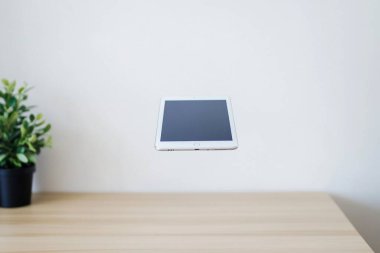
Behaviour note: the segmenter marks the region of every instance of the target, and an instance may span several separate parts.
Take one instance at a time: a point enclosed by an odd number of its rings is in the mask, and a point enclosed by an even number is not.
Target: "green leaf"
[[[51,129],[51,125],[49,124],[47,125],[45,126],[47,127],[44,127],[42,132],[45,133],[46,133]]]
[[[26,129],[23,123],[20,129],[21,135],[22,140],[26,135],[27,129],[27,127]]]
[[[14,82],[10,83],[9,88],[9,93],[13,93],[16,85],[16,81],[12,81]]]
[[[8,127],[13,125],[15,124],[17,120],[19,115],[17,111],[16,111],[12,113],[11,114],[8,120]]]
[[[15,97],[11,97],[7,102],[7,106],[9,107],[13,107],[17,102],[17,101]]]
[[[22,162],[23,163],[27,163],[28,162],[28,158],[23,154],[22,153],[18,153],[17,156],[18,160]]]
[[[34,87],[28,85],[28,83],[24,82],[24,85],[26,89],[25,88],[25,93],[26,93],[33,89]]]
[[[10,82],[8,81],[10,80],[4,79],[2,81],[4,85],[6,88],[6,92],[11,94],[12,92],[13,94],[16,85],[16,81]]]
[[[25,129],[28,129],[28,125],[29,125],[27,121],[28,120],[23,120],[22,125]]]
[[[36,150],[30,142],[27,143],[27,144],[30,151],[34,152],[38,152]]]
[[[41,126],[45,124],[45,121],[44,120],[40,122],[34,125],[37,127]]]
[[[26,112],[30,110],[32,108],[28,107],[24,106],[26,105],[22,105],[19,107],[19,111],[22,112]]]
[[[18,168],[22,166],[22,165],[18,160],[11,157],[9,160],[11,162],[12,166],[13,167],[14,167]]]
[[[32,143],[36,141],[37,140],[37,136],[34,134],[27,140],[31,143]]]
[[[37,155],[33,154],[29,155],[28,156],[28,160],[34,164],[35,164],[37,159]]]
[[[45,141],[44,143],[46,147],[50,147],[51,149],[52,145],[52,138],[53,137],[49,136],[48,137]]]
[[[5,79],[2,79],[2,82],[5,87],[8,87],[9,85],[9,80]]]
[[[44,115],[40,113],[40,115],[39,113],[36,117],[37,120],[41,120],[43,116]]]
[[[25,81],[23,85],[23,86],[18,89],[18,92],[20,95],[24,93],[28,92],[28,88],[27,90],[28,85]]]
[[[0,162],[2,162],[7,156],[7,154],[1,154],[0,157]]]
[[[29,118],[32,123],[35,119],[35,115],[34,114],[30,114]]]
[[[25,147],[21,146],[19,147],[17,147],[17,153],[24,153],[25,151]]]

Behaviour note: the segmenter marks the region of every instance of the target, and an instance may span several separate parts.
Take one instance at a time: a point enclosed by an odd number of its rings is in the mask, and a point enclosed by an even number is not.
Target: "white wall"
[[[0,0],[0,76],[25,81],[36,87],[31,95],[31,99],[53,124],[54,149],[42,152],[36,176],[36,190],[47,191],[330,191],[353,221],[374,247],[380,250],[380,246],[375,239],[375,233],[380,234],[379,161],[380,140],[379,127],[380,5],[378,1],[134,1],[22,1]],[[235,151],[203,152],[156,152],[153,147],[160,96],[173,95],[226,95],[232,98],[240,147]]]

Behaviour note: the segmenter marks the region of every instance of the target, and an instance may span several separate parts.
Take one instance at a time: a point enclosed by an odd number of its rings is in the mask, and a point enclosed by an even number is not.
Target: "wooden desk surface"
[[[60,252],[74,252],[78,253],[91,252],[153,252],[157,253],[190,252],[210,253],[223,252],[243,253],[252,252],[278,253],[285,252],[298,253],[361,252],[366,253],[372,251],[328,195],[323,193],[270,193],[160,194],[135,193],[122,194],[46,194],[35,195],[31,206],[13,209],[0,209],[0,252]]]

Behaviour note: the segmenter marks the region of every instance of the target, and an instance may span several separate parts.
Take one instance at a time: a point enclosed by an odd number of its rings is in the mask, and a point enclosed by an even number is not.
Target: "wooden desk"
[[[289,193],[173,194],[120,194],[39,194],[34,196],[33,205],[28,207],[12,209],[0,209],[0,252],[60,252],[95,252],[135,252],[164,253],[184,252],[209,253],[223,252],[242,253],[255,252],[276,253],[287,252],[295,253],[338,252],[342,253],[373,252],[327,194],[319,193]]]

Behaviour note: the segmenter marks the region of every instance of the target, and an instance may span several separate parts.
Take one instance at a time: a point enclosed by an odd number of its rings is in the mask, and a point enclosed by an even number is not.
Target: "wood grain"
[[[186,194],[179,193],[161,194],[139,193],[109,193],[93,194],[44,193],[34,195],[32,206],[12,209],[0,209],[0,252],[78,252],[157,252],[199,252],[203,253],[230,252],[300,253],[321,252],[326,253],[333,252],[368,253],[372,251],[328,195],[323,193],[208,193]]]

